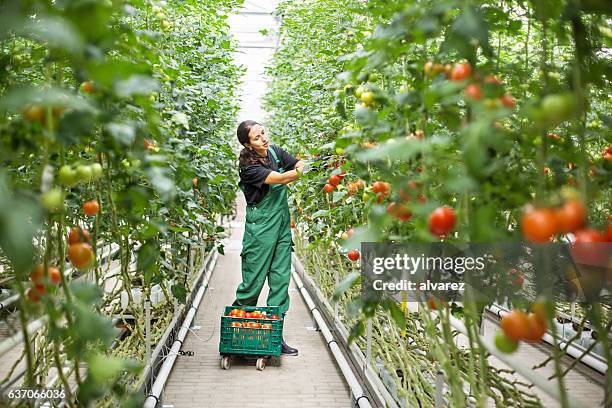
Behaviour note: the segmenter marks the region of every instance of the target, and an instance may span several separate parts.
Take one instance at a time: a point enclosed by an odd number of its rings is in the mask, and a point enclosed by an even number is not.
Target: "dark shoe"
[[[282,340],[282,355],[295,356],[299,355],[298,354],[298,350],[286,344],[284,340]]]

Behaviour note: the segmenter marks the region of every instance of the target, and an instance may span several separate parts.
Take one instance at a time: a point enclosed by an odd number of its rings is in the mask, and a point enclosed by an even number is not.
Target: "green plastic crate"
[[[283,320],[279,313],[279,308],[275,306],[268,307],[230,306],[226,306],[224,314],[221,318],[221,325],[219,351],[222,354],[254,355],[263,356],[280,356],[282,347],[281,343],[282,339]],[[247,312],[257,311],[264,312],[269,316],[275,314],[280,316],[279,320],[233,317],[227,316],[232,309],[243,309]],[[271,329],[240,327],[232,327],[232,323],[241,323],[241,325],[250,322],[273,325]]]

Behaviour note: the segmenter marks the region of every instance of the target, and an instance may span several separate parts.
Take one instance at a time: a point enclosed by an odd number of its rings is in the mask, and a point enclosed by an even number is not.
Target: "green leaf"
[[[138,249],[137,256],[137,270],[143,273],[144,277],[144,283],[148,285],[151,281],[153,276],[158,270],[156,261],[160,254],[159,249],[155,241],[150,241],[145,243]]]
[[[92,355],[87,358],[88,366],[88,374],[96,383],[104,383],[115,379],[120,373],[124,371],[127,365],[125,360],[115,356],[97,353]]]
[[[349,345],[350,344],[356,339],[362,336],[365,332],[365,328],[364,321],[360,320],[351,328],[348,340]]]
[[[332,201],[334,203],[336,203],[342,200],[342,198],[346,196],[347,192],[345,191],[335,191],[333,192]]]
[[[28,36],[36,40],[45,42],[54,48],[60,48],[74,54],[80,54],[84,48],[84,42],[82,37],[69,20],[58,17],[54,17],[46,16],[44,18],[32,19],[18,31],[23,35]]]
[[[342,296],[342,295],[352,287],[360,283],[361,281],[361,274],[358,272],[353,272],[348,275],[336,286],[332,299],[333,302],[337,302]]]
[[[396,300],[392,298],[388,298],[383,301],[382,306],[390,312],[391,316],[398,327],[402,328],[405,327],[406,322],[405,321],[405,317],[404,313],[401,309]]]
[[[185,304],[186,300],[187,290],[184,285],[176,284],[171,286],[171,292],[180,303]]]
[[[115,91],[118,96],[127,98],[136,95],[146,95],[159,90],[158,83],[151,77],[137,74],[129,77],[128,79],[115,82]]]
[[[225,255],[224,249],[224,245],[219,244],[217,247],[217,251],[222,255]]]
[[[325,216],[330,212],[327,210],[317,210],[312,216],[313,219],[316,218],[324,216]]]
[[[121,145],[127,146],[131,145],[134,141],[136,137],[136,131],[135,127],[131,124],[127,123],[117,123],[113,122],[106,124],[105,129],[111,135],[116,142]]]

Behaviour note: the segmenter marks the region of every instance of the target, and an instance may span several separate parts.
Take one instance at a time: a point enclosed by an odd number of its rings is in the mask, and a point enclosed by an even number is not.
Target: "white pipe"
[[[19,344],[23,341],[23,331],[21,330],[12,336],[3,341],[0,345],[0,356],[2,356]],[[26,326],[26,330],[29,335],[37,332],[44,327],[47,322],[49,318],[48,315],[44,315],[44,316],[30,323]]]
[[[582,355],[586,349],[582,347],[579,347],[572,343],[565,341],[569,339],[558,340],[557,346],[560,350],[563,348],[569,343],[569,347],[567,349],[566,353],[575,358],[580,358],[580,361],[604,375],[606,374],[608,367],[605,362],[589,353]],[[510,313],[496,305],[492,305],[486,308],[492,313],[501,318]],[[555,345],[553,336],[546,332],[542,338],[545,341],[554,347]]]
[[[299,258],[294,253],[293,258],[293,264],[299,276],[308,287],[319,304],[322,305],[333,318],[334,322],[334,330],[339,336],[343,343],[350,351],[356,360],[354,364],[363,371],[367,380],[372,384],[379,405],[383,405],[388,408],[398,408],[397,403],[380,379],[380,375],[373,365],[366,363],[366,357],[356,343],[348,344],[349,332],[346,327],[338,317],[336,310],[340,302],[336,302],[333,308],[317,286],[311,276],[307,275]]]
[[[155,408],[171,371],[179,351],[191,325],[191,323],[200,304],[209,282],[210,277],[217,261],[218,255],[215,249],[215,255],[208,271],[204,279],[182,324],[176,340],[174,342],[168,355],[157,376],[152,388],[143,405],[146,408]]]
[[[318,325],[342,372],[349,386],[359,408],[371,408],[371,404],[354,374],[352,369],[345,358],[332,334],[327,326],[325,321],[304,286],[299,276],[294,269],[293,277],[299,290],[307,304]]]

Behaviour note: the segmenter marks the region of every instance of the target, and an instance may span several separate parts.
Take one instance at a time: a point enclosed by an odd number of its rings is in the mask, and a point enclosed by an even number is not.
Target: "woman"
[[[277,146],[270,145],[268,136],[262,125],[252,120],[241,122],[237,130],[238,141],[244,146],[239,157],[240,186],[244,193],[247,203],[245,229],[243,240],[242,259],[242,282],[237,289],[234,306],[255,306],[266,279],[270,288],[267,302],[267,306],[278,306],[283,315],[287,312],[289,305],[288,289],[291,271],[291,248],[292,244],[290,224],[290,214],[287,201],[287,184],[298,179],[303,172],[304,162],[300,161]],[[287,345],[283,338],[282,343],[282,353],[286,355],[298,355],[298,350]]]

